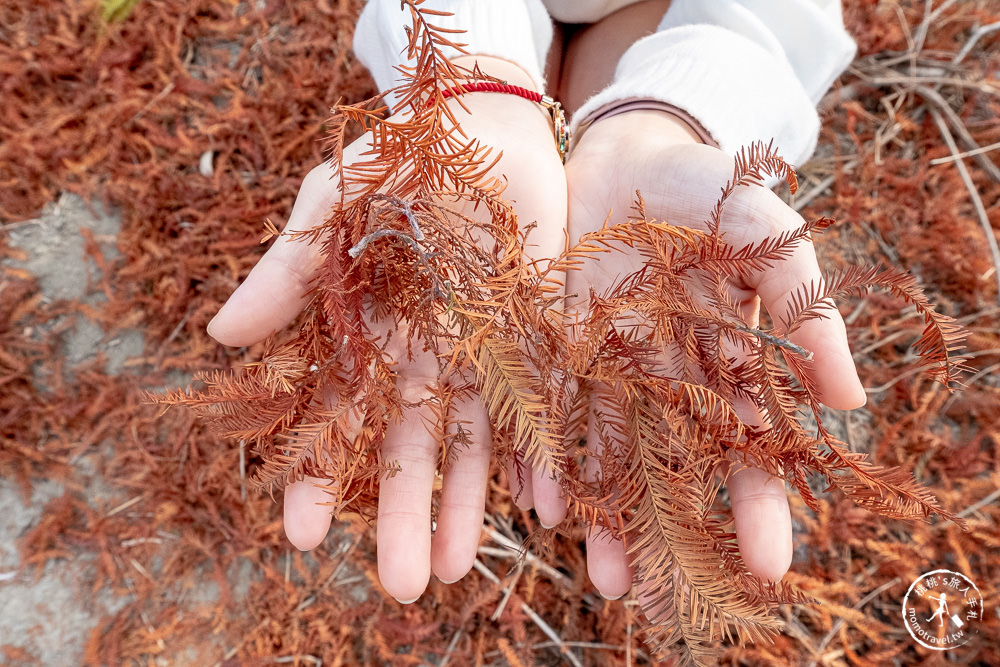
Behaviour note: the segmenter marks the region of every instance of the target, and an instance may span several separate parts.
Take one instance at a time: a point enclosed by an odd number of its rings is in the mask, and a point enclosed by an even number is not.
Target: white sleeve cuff
[[[624,7],[638,2],[641,0],[542,0],[553,19],[562,22],[579,24],[596,22]]]
[[[823,0],[714,0],[710,2],[675,0],[660,25],[660,31],[633,44],[620,59],[612,85],[590,98],[573,116],[573,129],[604,107],[624,99],[647,98],[673,105],[691,115],[725,152],[732,154],[755,141],[774,142],[777,151],[792,164],[802,164],[814,151],[820,126],[814,105],[854,55],[855,45],[843,29],[838,4]],[[779,8],[793,17],[781,18]]]
[[[443,28],[465,30],[465,34],[446,34],[448,38],[459,44],[470,54],[492,56],[515,63],[530,75],[539,91],[544,89],[543,68],[553,32],[552,24],[540,0],[429,0],[423,5],[430,9],[450,12],[452,16],[427,16],[430,23]],[[360,61],[368,68],[381,91],[399,85],[400,74],[395,68],[400,65],[415,65],[406,59],[407,34],[406,29],[410,24],[410,13],[401,8],[399,0],[369,0],[359,17],[354,36],[354,51]],[[459,55],[457,51],[451,50],[444,55],[451,57]]]
[[[817,103],[844,69],[849,65],[856,51],[856,45],[844,28],[840,0],[711,0],[674,0],[658,27],[660,31],[683,26],[699,24],[715,25],[747,38],[763,47],[777,59],[786,61],[792,68],[796,77],[813,102]]]

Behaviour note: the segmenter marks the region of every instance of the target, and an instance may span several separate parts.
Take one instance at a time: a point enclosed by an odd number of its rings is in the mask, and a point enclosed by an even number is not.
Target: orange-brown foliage
[[[111,202],[122,209],[121,256],[103,273],[109,300],[97,308],[43,300],[31,277],[4,267],[0,322],[0,466],[26,489],[42,478],[68,482],[67,490],[20,545],[23,561],[32,569],[84,550],[97,555],[99,581],[128,602],[96,628],[87,652],[94,663],[174,659],[212,631],[204,662],[254,663],[290,656],[332,664],[496,664],[509,654],[527,664],[559,663],[560,653],[524,610],[541,614],[586,664],[647,663],[630,602],[602,602],[588,593],[576,528],[551,539],[551,559],[571,574],[559,577],[526,564],[500,614],[490,617],[504,597],[499,586],[475,573],[451,587],[435,584],[422,602],[402,608],[370,588],[355,594],[343,581],[374,576],[373,543],[364,523],[349,520],[341,547],[332,540],[311,557],[290,553],[270,498],[242,493],[238,448],[224,445],[181,410],[157,418],[140,389],[161,385],[170,371],[204,370],[256,362],[264,349],[225,351],[206,338],[203,326],[256,259],[261,220],[281,220],[308,166],[320,160],[328,107],[340,99],[363,99],[373,91],[348,49],[357,2],[265,3],[260,9],[209,2],[172,3],[141,0],[126,20],[108,25],[86,3],[22,2],[1,7],[0,216],[16,226],[64,190]],[[986,34],[957,65],[950,62],[978,27],[1000,20],[988,3],[953,3],[931,21],[924,3],[846,3],[848,24],[861,46],[860,58],[827,100],[823,149],[801,176],[811,215],[839,218],[820,243],[830,266],[874,259],[901,266],[932,287],[932,300],[969,329],[969,389],[955,395],[905,370],[907,349],[926,327],[890,293],[853,305],[847,310],[863,379],[873,390],[867,411],[846,418],[843,440],[876,463],[910,470],[968,524],[965,533],[951,522],[905,523],[875,517],[834,494],[818,493],[812,512],[795,506],[799,548],[788,582],[824,604],[782,606],[784,630],[771,642],[727,650],[733,664],[829,664],[946,661],[910,641],[898,620],[899,602],[909,583],[925,570],[951,566],[978,582],[989,611],[976,639],[954,655],[967,662],[996,663],[998,563],[991,555],[1000,544],[995,490],[1000,486],[996,374],[998,325],[996,280],[981,221],[954,163],[930,164],[950,153],[930,110],[941,114],[963,150],[1000,141],[996,84],[997,33]],[[97,363],[68,370],[60,357],[59,324],[67,317],[95,317],[107,330],[138,326],[146,333],[146,355],[124,374],[108,376]],[[998,221],[998,187],[986,154],[965,161],[992,228]],[[517,540],[536,527],[496,485],[489,501],[490,514],[512,517]],[[184,587],[216,581],[220,599],[178,616]],[[81,456],[95,461],[112,495],[88,499],[81,487],[94,474],[81,465]],[[233,592],[227,575],[241,564],[251,564],[249,591]],[[198,160],[207,149],[215,152],[213,177],[198,175]],[[510,563],[484,553],[481,561],[502,574]],[[16,254],[3,239],[0,254]]]

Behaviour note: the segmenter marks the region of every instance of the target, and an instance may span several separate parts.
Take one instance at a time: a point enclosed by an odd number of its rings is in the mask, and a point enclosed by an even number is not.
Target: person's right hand
[[[397,386],[404,400],[419,406],[406,410],[402,420],[389,425],[381,450],[385,460],[399,465],[398,473],[380,482],[377,528],[377,555],[380,581],[387,592],[401,602],[413,602],[426,589],[431,572],[447,583],[463,578],[473,564],[480,541],[491,452],[491,435],[487,411],[478,400],[453,406],[454,415],[461,419],[472,443],[445,470],[436,531],[432,536],[431,497],[439,457],[437,438],[427,428],[431,409],[421,401],[430,397],[427,386],[450,379],[438,377],[438,361],[430,351],[408,355],[399,335],[390,349],[396,360]],[[513,203],[522,225],[538,223],[529,237],[531,255],[539,259],[556,257],[563,248],[566,213],[565,173],[554,143],[551,122],[539,105],[513,95],[498,93],[470,93],[458,100],[448,101],[466,135],[503,153],[492,173],[510,181],[503,197]],[[281,237],[267,252],[209,325],[209,333],[224,345],[245,346],[261,340],[288,324],[306,305],[310,283],[323,261],[316,245]],[[284,516],[286,537],[299,549],[308,550],[322,542],[332,522],[324,486],[338,481],[306,479],[285,489]],[[304,180],[285,230],[304,231],[323,222],[330,208],[339,200],[342,186],[328,163],[314,168]],[[524,475],[524,489],[512,481],[512,495],[521,508],[535,507],[542,522],[554,526],[566,512],[558,484],[543,473]],[[531,79],[516,66],[498,59],[462,57],[455,62],[469,67],[475,59],[483,71],[516,85],[532,87]],[[366,135],[344,149],[343,165],[353,164],[369,149],[370,137]]]

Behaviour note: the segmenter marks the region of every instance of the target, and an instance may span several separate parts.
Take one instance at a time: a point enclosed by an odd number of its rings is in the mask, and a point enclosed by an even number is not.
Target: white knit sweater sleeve
[[[568,23],[593,23],[626,6],[639,2],[641,0],[542,0],[550,14],[555,20]]]
[[[465,30],[465,34],[447,34],[448,39],[460,44],[470,54],[497,57],[517,64],[530,75],[539,91],[544,89],[544,64],[553,33],[552,23],[541,0],[427,0],[422,7],[449,12],[452,16],[428,16],[429,22],[443,28]],[[410,13],[402,9],[399,0],[368,0],[359,18],[354,35],[354,52],[371,73],[381,91],[399,85],[400,74],[395,68],[401,64],[415,65],[406,59],[407,29],[411,22]],[[446,57],[454,57],[458,52],[445,52]]]
[[[722,149],[731,154],[755,141],[774,142],[779,153],[792,164],[800,164],[814,152],[820,126],[815,104],[854,57],[855,44],[844,28],[839,0],[674,0],[655,33],[633,44],[620,59],[612,85],[589,99],[574,115],[573,124],[577,126],[599,110],[624,99],[655,99],[677,107],[696,119]]]

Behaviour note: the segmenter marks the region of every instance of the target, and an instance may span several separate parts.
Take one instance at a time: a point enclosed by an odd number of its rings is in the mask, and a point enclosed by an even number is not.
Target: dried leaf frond
[[[774,176],[795,187],[795,173],[769,146],[758,143],[741,151],[702,232],[649,217],[640,194],[629,218],[606,220],[599,230],[568,243],[564,253],[548,262],[526,260],[530,227],[503,198],[504,180],[493,174],[500,154],[463,133],[443,94],[482,74],[461,69],[442,56],[442,48],[461,48],[454,33],[433,25],[434,11],[404,0],[411,15],[405,85],[391,92],[399,113],[387,119],[378,101],[336,107],[327,144],[343,193],[321,226],[291,235],[294,242],[315,243],[324,257],[297,332],[284,343],[271,343],[263,357],[234,374],[209,373],[200,392],[171,392],[156,400],[195,408],[226,437],[244,440],[260,460],[252,482],[268,493],[309,475],[329,479],[332,510],[373,517],[379,481],[396,468],[378,454],[386,429],[411,405],[428,406],[443,468],[460,453],[469,436],[448,409],[456,397],[478,394],[490,418],[495,451],[507,464],[525,460],[559,480],[574,516],[593,523],[624,540],[648,622],[646,633],[654,650],[665,653],[681,642],[686,661],[710,665],[721,642],[767,642],[781,629],[773,606],[807,597],[790,585],[768,585],[749,575],[718,499],[732,462],[747,462],[784,479],[817,511],[822,504],[808,484],[817,475],[864,508],[893,518],[952,517],[905,471],[868,462],[831,436],[823,424],[819,393],[808,375],[811,353],[788,338],[807,322],[826,316],[836,299],[881,287],[914,307],[927,325],[914,346],[919,366],[950,387],[963,369],[957,354],[965,334],[954,320],[938,312],[909,275],[887,267],[847,268],[797,291],[774,327],[748,326],[728,288],[734,281],[772,267],[833,222],[825,217],[750,245],[732,246],[719,230],[727,201],[741,188],[759,187]],[[563,311],[564,272],[582,270],[609,253],[627,253],[642,265],[602,293],[592,293],[576,316]],[[576,438],[590,420],[601,436],[600,474],[594,482],[581,481]],[[448,381],[401,389],[396,364],[422,359]],[[358,162],[343,164],[344,141],[351,123],[369,131],[369,148]],[[739,405],[761,416],[760,422],[744,422]],[[819,426],[806,426],[805,415],[814,416]],[[279,232],[269,223],[266,238]]]

